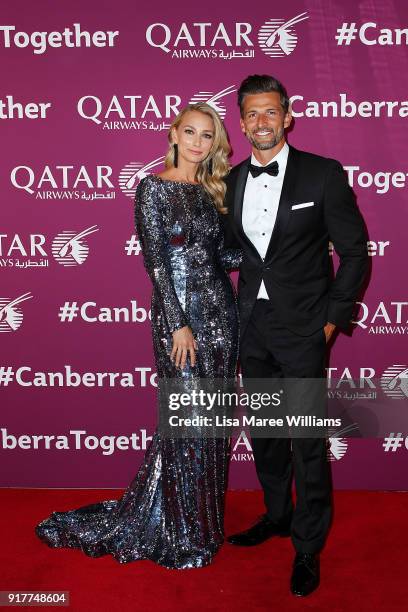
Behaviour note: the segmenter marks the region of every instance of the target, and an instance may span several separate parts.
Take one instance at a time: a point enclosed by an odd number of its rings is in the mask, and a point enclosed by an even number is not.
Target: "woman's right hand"
[[[188,352],[190,352],[190,360],[191,366],[194,366],[196,362],[196,357],[195,352],[198,348],[197,342],[194,338],[191,328],[187,326],[173,332],[173,345],[170,358],[174,363],[176,367],[181,366],[182,370],[186,364],[187,356]]]

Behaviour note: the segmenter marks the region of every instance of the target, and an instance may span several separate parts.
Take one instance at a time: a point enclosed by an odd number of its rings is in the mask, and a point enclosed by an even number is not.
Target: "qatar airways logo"
[[[333,430],[330,434],[327,441],[327,457],[330,462],[334,462],[343,458],[348,448],[348,439],[346,435],[351,429],[355,429],[357,425],[353,424],[341,430]],[[253,451],[250,438],[245,430],[242,430],[232,445],[231,461],[242,462],[253,462],[254,460]]]
[[[254,460],[253,451],[250,438],[245,430],[242,430],[237,437],[233,442],[232,446],[231,461],[244,462],[253,462]]]
[[[352,323],[368,333],[374,335],[408,335],[408,301],[381,301],[376,306],[372,307],[362,302],[356,302],[361,307],[357,318]]]
[[[386,395],[394,399],[399,399],[408,398],[408,367],[406,363],[404,364],[394,364],[390,366],[384,371],[380,380],[381,387]]]
[[[77,112],[82,118],[92,122],[103,130],[149,130],[161,132],[170,128],[170,124],[180,111],[182,106],[182,98],[176,94],[166,94],[162,96],[150,94],[144,95],[133,94],[120,96],[114,95],[105,100],[93,95],[87,95],[80,98],[77,104]],[[226,113],[225,98],[236,91],[235,85],[230,85],[219,90],[200,90],[191,96],[188,103],[193,104],[201,102],[207,103],[225,119]]]
[[[295,49],[298,42],[298,35],[295,26],[309,18],[306,12],[289,18],[280,16],[268,19],[259,28],[257,32],[253,24],[248,22],[236,22],[227,24],[223,22],[196,22],[190,23],[184,22],[174,27],[162,22],[157,22],[149,25],[146,30],[146,40],[149,46],[159,49],[174,59],[222,59],[227,60],[242,59],[246,60],[255,58],[255,44],[268,57],[274,58],[289,56]]]
[[[77,103],[77,112],[82,118],[92,122],[104,130],[150,130],[157,131],[168,130],[171,121],[179,112],[181,105],[181,97],[176,94],[166,94],[162,96],[152,95],[127,94],[120,96],[114,95],[107,99],[103,99],[93,95],[86,95],[80,98]]]
[[[0,234],[0,267],[7,267],[16,269],[39,268],[45,268],[49,266],[50,256],[45,246],[46,238],[44,234],[30,234],[27,238],[17,234],[10,236],[6,234]],[[56,235],[53,239],[50,248],[51,254],[57,263],[65,267],[69,267],[82,265],[87,260],[89,253],[89,247],[87,237],[100,230],[95,224],[80,231],[64,230]]]
[[[19,304],[34,297],[30,292],[28,292],[12,298],[0,296],[0,333],[16,332],[21,326],[23,321],[23,312],[19,305]]]
[[[90,202],[96,200],[109,200],[116,198],[115,186],[111,180],[112,172],[111,166],[101,165],[90,167],[75,165],[46,165],[37,169],[27,165],[18,165],[11,170],[10,177],[11,183],[15,188],[23,191],[37,199],[46,200],[82,200]]]
[[[21,49],[26,48],[30,48],[34,55],[41,55],[53,48],[59,48],[63,47],[68,48],[111,47],[115,46],[115,39],[119,35],[119,31],[100,31],[90,32],[86,30],[82,30],[80,23],[74,23],[73,28],[67,27],[62,31],[35,31],[29,33],[25,31],[18,31],[15,25],[0,25],[0,45],[6,49],[15,48]]]
[[[223,121],[225,119],[227,110],[225,104],[225,97],[237,91],[235,85],[231,85],[221,90],[215,92],[211,91],[200,91],[192,96],[189,101],[189,104],[205,103],[212,107],[220,116]]]
[[[328,400],[349,400],[353,401],[368,400],[375,400],[380,398],[384,395],[393,399],[408,398],[408,365],[399,363],[390,365],[381,372],[377,374],[375,368],[366,366],[358,368],[345,367],[340,369],[336,367],[330,367],[326,368],[327,376]]]
[[[333,430],[330,434],[328,438],[327,451],[327,458],[330,462],[334,462],[342,459],[346,453],[348,449],[348,438],[344,436],[346,436],[350,429],[354,429],[356,428],[355,424],[347,427],[340,430],[335,431]]]
[[[282,19],[274,19],[266,22],[260,29],[258,35],[258,42],[261,49],[268,57],[280,57],[289,55],[293,52],[297,45],[298,37],[294,26],[299,23],[309,18],[306,12],[294,17],[286,21]]]
[[[137,186],[141,180],[150,174],[153,169],[163,165],[164,155],[147,163],[139,162],[140,161],[131,162],[123,167],[120,172],[118,181],[121,190],[124,195],[133,199],[134,199]]]

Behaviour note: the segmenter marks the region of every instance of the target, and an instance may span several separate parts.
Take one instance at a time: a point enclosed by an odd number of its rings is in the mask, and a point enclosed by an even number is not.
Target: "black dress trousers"
[[[257,474],[263,489],[267,515],[271,520],[283,526],[290,525],[292,541],[296,551],[302,553],[317,553],[323,547],[330,523],[332,510],[332,488],[330,467],[327,455],[327,442],[325,437],[314,438],[300,437],[287,438],[257,437],[252,434],[252,445]],[[251,390],[251,379],[265,379],[294,378],[323,379],[326,353],[326,340],[323,327],[309,336],[300,336],[282,326],[270,300],[257,299],[241,344],[241,368],[245,390]],[[296,493],[296,504],[294,508],[291,492],[293,475],[295,479]]]

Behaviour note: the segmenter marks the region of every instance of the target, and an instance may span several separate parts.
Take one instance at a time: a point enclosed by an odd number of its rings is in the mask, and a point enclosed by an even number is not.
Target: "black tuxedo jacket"
[[[275,224],[265,259],[261,258],[255,247],[245,234],[242,227],[242,210],[245,187],[249,169],[250,157],[236,166],[225,179],[227,187],[225,204],[228,208],[228,215],[221,215],[225,233],[225,247],[244,249],[238,284],[238,296],[241,325],[241,339],[245,331],[263,278],[270,299],[284,327],[302,336],[310,335],[330,321],[345,330],[349,325],[354,305],[368,269],[367,236],[364,222],[356,204],[353,192],[349,186],[341,164],[335,160],[300,151],[290,145],[286,170]],[[330,239],[340,259],[340,265],[333,279],[328,245]],[[309,206],[294,208],[292,206],[309,202]]]

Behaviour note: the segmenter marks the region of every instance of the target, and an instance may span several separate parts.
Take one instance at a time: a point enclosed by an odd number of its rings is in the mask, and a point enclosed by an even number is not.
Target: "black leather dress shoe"
[[[314,554],[309,554],[297,553],[293,565],[290,587],[293,594],[299,596],[305,596],[310,594],[319,586],[320,578],[319,558]]]
[[[232,544],[240,546],[253,546],[261,543],[274,536],[285,537],[290,536],[290,522],[288,522],[282,526],[273,522],[264,514],[259,521],[253,526],[247,530],[227,537],[227,541]]]

